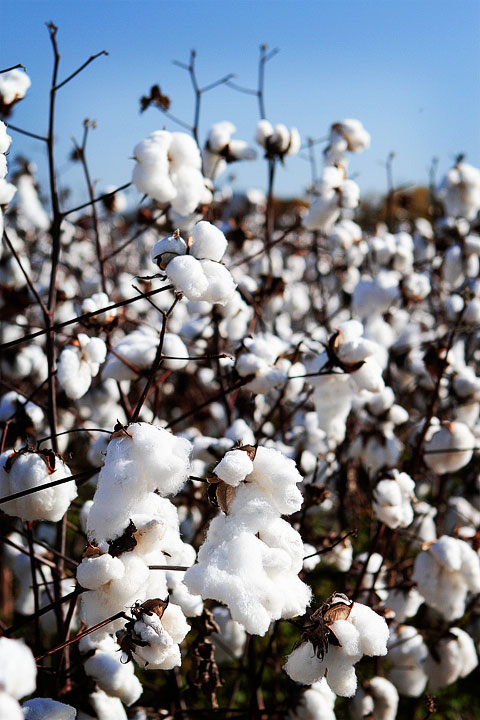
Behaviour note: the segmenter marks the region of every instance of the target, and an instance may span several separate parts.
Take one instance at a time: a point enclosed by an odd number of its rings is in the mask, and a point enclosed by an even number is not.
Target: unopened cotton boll
[[[5,637],[0,637],[0,691],[4,691],[17,700],[34,692],[36,687],[36,681],[37,669],[32,651],[20,640],[15,640]]]
[[[467,425],[458,421],[446,423],[441,426],[431,434],[429,439],[424,444],[424,461],[427,466],[434,471],[440,474],[457,471],[469,463],[472,457],[475,446],[475,438]]]
[[[70,705],[59,702],[49,698],[32,698],[22,705],[22,709],[24,714],[25,720],[75,720],[77,713],[76,709]]]
[[[44,455],[40,452],[23,452],[13,453],[6,451],[0,457],[0,494],[4,497],[14,493],[43,485],[56,480],[70,477],[71,473],[68,467],[59,457],[52,454]],[[17,516],[24,520],[47,520],[53,522],[58,522],[66,512],[71,502],[77,495],[76,486],[74,481],[63,483],[2,504],[3,511],[11,515]]]

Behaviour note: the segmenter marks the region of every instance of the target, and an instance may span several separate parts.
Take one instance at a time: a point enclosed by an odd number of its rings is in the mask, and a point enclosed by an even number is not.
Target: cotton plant
[[[147,423],[134,423],[115,431],[108,445],[104,464],[99,473],[97,489],[86,520],[87,535],[90,544],[77,570],[77,580],[89,592],[83,593],[80,615],[91,626],[107,615],[137,608],[131,621],[117,620],[92,637],[93,642],[104,642],[112,648],[109,634],[119,630],[118,641],[128,659],[133,658],[144,667],[170,669],[180,664],[181,658],[178,644],[185,636],[189,627],[184,615],[199,615],[202,611],[201,598],[191,596],[182,582],[183,572],[180,576],[160,570],[150,570],[149,565],[191,565],[195,559],[195,550],[180,539],[177,510],[166,497],[179,491],[189,474],[191,447],[189,441],[174,436],[166,430]],[[148,603],[154,598],[169,607],[164,612],[152,611]],[[99,687],[109,693],[103,680]],[[126,648],[134,648],[130,654]]]
[[[71,475],[71,471],[64,461],[52,451],[32,451],[25,448],[18,451],[6,451],[0,455],[0,491],[2,498],[21,491],[37,488],[49,483],[64,479],[64,483],[3,503],[2,510],[7,514],[18,517],[25,521],[47,520],[53,522],[57,522],[62,518],[77,495],[77,489],[74,481],[67,481]]]
[[[186,572],[184,582],[191,593],[216,600],[228,606],[233,619],[243,625],[249,633],[264,635],[273,620],[302,614],[310,601],[311,591],[298,577],[303,561],[303,545],[299,533],[280,515],[288,515],[301,509],[302,497],[297,485],[302,479],[293,461],[286,458],[277,450],[260,446],[256,448],[247,446],[229,451],[214,468],[212,482],[218,503],[222,510],[211,522],[204,542],[199,551],[197,563]]]
[[[347,418],[352,406],[354,394],[364,390],[375,393],[384,390],[384,382],[382,376],[382,368],[377,359],[378,346],[363,337],[363,326],[359,321],[349,320],[338,325],[338,329],[330,337],[323,351],[307,363],[308,382],[314,387],[314,403],[318,417],[319,427],[335,442],[340,443],[345,435]]]
[[[136,145],[133,152],[136,163],[131,180],[139,192],[147,195],[160,203],[170,203],[173,211],[187,217],[201,204],[211,202],[211,194],[205,185],[205,180],[201,171],[201,155],[195,140],[185,133],[162,130],[153,133]]]
[[[203,165],[203,170],[205,177],[215,179],[224,172],[230,163],[243,160],[252,160],[256,158],[256,151],[248,145],[246,141],[236,139],[232,139],[232,135],[236,132],[236,128],[234,124],[228,121],[222,121],[212,125],[208,133],[202,155]]]
[[[228,269],[221,261],[227,249],[227,240],[221,229],[206,221],[199,221],[193,228],[187,244],[178,231],[171,235],[158,241],[152,251],[152,258],[166,274],[169,280],[174,286],[176,291],[183,294],[188,300],[209,302],[213,304],[225,304],[233,295],[236,286]]]
[[[436,610],[449,622],[462,617],[466,609],[467,593],[480,593],[480,557],[467,542],[447,535],[444,535],[421,551],[416,557],[412,578],[428,605]]]
[[[107,349],[103,339],[96,337],[90,337],[84,333],[79,333],[72,344],[65,347],[58,358],[57,373],[58,382],[70,399],[78,399],[83,397],[90,387],[92,380],[98,373],[101,365],[105,360]]]
[[[311,684],[325,678],[332,691],[340,696],[349,697],[354,696],[357,686],[357,679],[354,666],[364,655],[371,656],[386,655],[389,630],[384,619],[367,606],[350,600],[344,595],[336,593],[313,614],[304,629],[299,642],[288,658],[284,669],[293,680],[305,684]]]
[[[472,221],[480,208],[480,170],[464,162],[460,157],[454,167],[450,169],[442,180],[437,190],[437,194],[439,198],[444,204],[447,215],[454,218],[465,218]]]

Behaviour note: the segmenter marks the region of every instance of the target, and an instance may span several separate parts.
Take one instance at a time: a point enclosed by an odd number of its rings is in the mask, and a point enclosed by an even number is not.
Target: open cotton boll
[[[200,221],[194,227],[191,234],[190,249],[191,254],[198,259],[207,259],[218,262],[222,259],[227,247],[227,240],[223,232],[213,224],[206,221]]]
[[[388,595],[384,601],[384,606],[394,611],[395,615],[395,621],[402,624],[407,618],[414,617],[424,600],[422,596],[414,586],[409,589],[393,589],[389,591]]]
[[[295,711],[291,711],[288,717],[291,720],[335,720],[334,708],[336,697],[335,693],[331,690],[325,678],[317,682],[313,683],[311,687],[306,690],[302,696],[300,702]]]
[[[424,462],[431,469],[440,474],[457,471],[469,463],[472,457],[475,446],[475,438],[467,425],[458,421],[448,423],[444,424],[437,429],[424,444]]]
[[[435,646],[436,656],[430,654],[425,661],[425,671],[428,676],[429,689],[433,691],[446,686],[454,682],[460,677],[466,677],[479,664],[474,642],[468,633],[458,628],[450,628],[446,637],[442,638]]]
[[[111,696],[120,698],[125,705],[130,706],[141,696],[143,688],[140,682],[134,673],[134,666],[130,663],[122,663],[120,646],[109,636],[102,641],[93,656],[84,661],[85,673],[94,679],[99,688]]]
[[[178,645],[184,638],[189,630],[189,626],[181,609],[176,605],[170,603],[165,610],[161,619],[154,612],[150,615],[144,613],[141,620],[136,621],[134,627],[135,636],[147,644],[135,646],[134,658],[136,662],[147,669],[163,669],[168,670],[181,664],[180,650]]]
[[[18,68],[14,68],[6,72],[0,74],[0,98],[4,106],[11,106],[25,97],[26,92],[31,85],[31,81],[27,73]],[[10,108],[4,108],[5,114],[9,114]]]
[[[284,456],[280,451],[260,446],[257,450],[253,464],[253,471],[247,478],[248,482],[253,483],[263,491],[274,509],[282,514],[290,514],[299,510],[303,501],[303,497],[296,485],[303,480],[293,460]]]
[[[208,204],[211,199],[205,195],[205,180],[200,170],[189,166],[181,166],[172,173],[171,177],[177,191],[175,197],[171,200],[172,210],[179,215],[185,217],[194,212],[198,206],[202,203]]]
[[[467,543],[459,539],[444,535],[427,549],[419,553],[416,558],[412,580],[417,583],[419,592],[423,595],[427,604],[437,610],[446,620],[451,621],[462,617],[465,611],[467,592],[480,593],[480,557]]]
[[[90,539],[99,543],[106,540],[112,540],[125,530],[131,517],[138,509],[145,493],[157,491],[162,496],[178,492],[189,475],[191,446],[188,440],[176,437],[165,429],[146,423],[133,423],[110,440],[104,465],[100,472],[93,505],[90,510],[87,523],[87,532]]]
[[[15,640],[5,637],[0,637],[0,691],[4,691],[19,701],[23,697],[31,694],[35,691],[36,683],[37,669],[32,651],[20,640]]]
[[[89,695],[88,698],[89,702],[95,713],[95,717],[93,718],[89,715],[85,715],[85,720],[128,720],[128,717],[120,699],[115,697],[111,697],[101,690],[97,690]],[[76,720],[83,720],[82,716],[80,713]]]
[[[166,270],[169,279],[175,287],[178,292],[182,292],[190,301],[203,300],[204,296],[208,289],[209,282],[202,265],[199,260],[190,255],[176,256],[170,261]]]
[[[427,681],[427,676],[424,670],[424,663],[428,655],[428,649],[422,637],[414,626],[400,625],[390,636],[388,652],[388,658],[393,663],[389,675],[390,681],[394,684],[400,694],[409,697],[419,697],[424,691]]]
[[[168,369],[175,370],[181,370],[188,364],[189,352],[183,340],[177,335],[173,333],[165,333],[163,343],[162,354],[166,356],[172,356],[172,359],[167,358],[162,361],[162,366]]]
[[[12,453],[6,450],[0,457],[0,496],[6,496],[24,490],[40,486],[56,480],[70,477],[71,473],[68,467],[58,456],[48,455],[46,459],[41,453],[25,452]],[[77,495],[75,481],[60,484],[5,503],[2,506],[3,511],[11,515],[17,516],[24,520],[47,520],[53,522],[58,522],[68,509],[71,502]]]
[[[33,698],[24,703],[22,707],[25,720],[74,720],[77,716],[77,710],[71,706],[54,700],[49,698]]]
[[[248,475],[253,471],[254,465],[247,452],[239,449],[227,452],[218,465],[216,465],[213,472],[219,478],[230,485],[234,487],[238,486],[245,478]]]
[[[399,527],[408,527],[413,521],[414,516],[412,507],[410,503],[414,496],[413,493],[415,484],[411,478],[405,473],[393,472],[397,475],[392,479],[384,479],[379,482],[373,492],[373,509],[376,516],[381,522],[385,522],[387,526],[393,529]]]

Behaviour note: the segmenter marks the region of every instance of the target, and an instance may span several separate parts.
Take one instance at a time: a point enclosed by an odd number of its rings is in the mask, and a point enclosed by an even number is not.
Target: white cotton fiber
[[[117,580],[123,577],[125,570],[123,563],[117,557],[112,557],[108,552],[98,557],[85,557],[77,568],[77,578],[80,585],[84,588],[95,590],[112,580]]]
[[[191,234],[190,250],[192,255],[198,259],[207,259],[218,262],[222,259],[227,247],[227,240],[223,232],[214,225],[206,221],[200,221],[194,227]]]
[[[37,670],[34,658],[31,650],[20,640],[15,640],[4,637],[0,637],[0,690],[3,690],[18,700],[25,696],[32,694],[36,687],[36,680]]]
[[[24,714],[25,720],[75,720],[77,713],[76,709],[69,705],[47,698],[33,698],[25,703],[22,708]]]
[[[243,450],[233,450],[226,453],[218,465],[216,465],[213,472],[220,479],[232,486],[236,486],[246,478],[253,470],[254,465],[247,452]]]
[[[209,282],[201,263],[194,257],[190,255],[176,256],[169,263],[166,271],[169,279],[175,287],[178,292],[182,292],[189,300],[203,300],[208,288]]]
[[[45,461],[40,454],[33,452],[23,452],[17,454],[8,462],[11,451],[6,451],[0,457],[0,496],[6,496],[24,490],[36,487],[71,476],[71,472],[65,463],[58,457],[54,458],[55,468],[51,473]],[[70,481],[3,504],[2,510],[11,515],[17,516],[24,520],[45,520],[56,522],[60,520],[67,510],[71,502],[77,495],[75,481]]]

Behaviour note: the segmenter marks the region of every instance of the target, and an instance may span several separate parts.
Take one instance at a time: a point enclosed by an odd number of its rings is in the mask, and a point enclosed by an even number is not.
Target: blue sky
[[[44,23],[51,20],[59,26],[58,39],[61,55],[60,79],[68,75],[92,54],[106,48],[110,56],[99,58],[58,94],[57,133],[57,163],[61,186],[74,188],[76,199],[83,199],[80,171],[68,161],[72,136],[81,139],[83,118],[96,119],[98,126],[91,134],[88,151],[91,173],[101,189],[108,184],[120,185],[130,180],[132,147],[152,131],[163,128],[179,129],[154,108],[140,116],[138,98],[157,82],[172,99],[172,112],[190,122],[193,111],[193,98],[187,74],[171,63],[173,59],[187,61],[191,48],[196,48],[199,80],[205,85],[229,72],[235,73],[239,84],[255,86],[259,44],[281,48],[267,68],[265,101],[269,120],[297,126],[302,136],[323,137],[331,123],[346,117],[358,117],[373,136],[371,150],[352,158],[351,168],[364,192],[385,190],[384,161],[390,151],[396,151],[394,170],[396,183],[425,183],[432,157],[438,156],[440,173],[449,167],[458,152],[466,152],[468,161],[480,167],[480,95],[478,78],[480,65],[480,0],[471,0],[207,0],[34,0],[2,0],[0,15],[2,30],[0,68],[23,62],[32,80],[32,87],[11,118],[12,123],[41,134],[46,130],[52,54]],[[239,137],[252,140],[259,112],[254,98],[221,86],[204,96],[200,127],[202,140],[211,122],[228,119],[237,125]],[[280,194],[300,194],[309,182],[309,164],[299,158],[291,158],[278,174],[277,189]],[[260,159],[254,163],[232,166],[238,187],[265,187],[266,171]],[[42,144],[12,132],[14,143],[10,153],[23,153],[38,164],[40,176],[45,178],[45,154]]]

